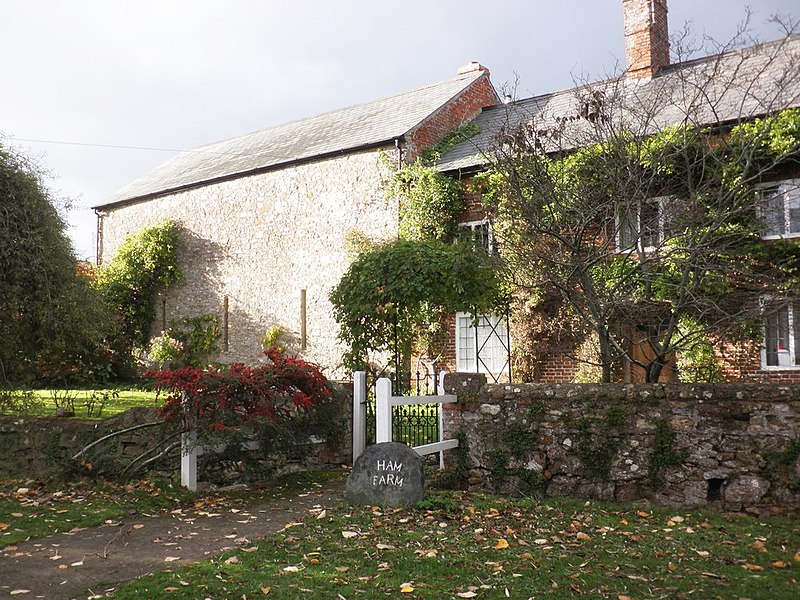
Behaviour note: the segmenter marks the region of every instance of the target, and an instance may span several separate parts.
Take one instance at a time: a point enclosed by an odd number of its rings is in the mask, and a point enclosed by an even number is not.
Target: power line
[[[56,140],[48,140],[8,136],[7,139],[16,141],[38,143],[63,145],[104,148],[137,150],[156,151],[186,153],[210,154],[226,156],[239,156],[244,157],[257,155],[223,152],[217,152],[208,150],[190,149],[192,150],[181,149],[133,146],[124,145],[91,143]]]

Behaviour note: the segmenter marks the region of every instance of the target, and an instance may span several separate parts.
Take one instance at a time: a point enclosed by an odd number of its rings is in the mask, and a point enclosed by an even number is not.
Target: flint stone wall
[[[485,376],[471,374],[449,374],[445,383],[447,392],[457,394],[460,402],[443,406],[446,436],[462,435],[462,448],[450,451],[449,464],[460,464],[469,489],[508,493],[531,493],[622,501],[648,500],[659,504],[692,507],[715,505],[727,510],[758,512],[797,512],[800,508],[800,385],[728,384],[704,385],[670,384],[561,384],[485,385]]]
[[[228,301],[228,344],[218,358],[223,362],[237,361],[252,364],[263,357],[260,341],[266,329],[279,324],[289,335],[280,341],[305,359],[323,366],[329,379],[343,376],[340,367],[344,346],[337,338],[338,328],[328,296],[351,262],[346,243],[348,235],[355,231],[375,241],[396,236],[398,204],[386,199],[383,182],[391,175],[378,150],[369,150],[254,174],[107,208],[107,215],[102,218],[102,262],[110,262],[126,237],[169,217],[183,227],[179,261],[185,279],[157,302],[157,315],[152,334],[158,334],[164,322],[207,314],[216,315],[223,326],[225,297]],[[301,319],[301,290],[306,290],[307,347],[302,352],[300,345]],[[396,149],[386,147],[386,153],[395,161]]]
[[[141,424],[161,420],[154,408],[134,408],[103,421],[76,418],[0,416],[0,475],[8,477],[25,478],[67,477],[76,473],[88,473],[88,468],[70,459],[84,447],[105,435]],[[338,421],[341,428],[340,444],[330,444],[325,441],[313,441],[301,452],[285,453],[277,450],[268,454],[259,455],[257,450],[250,451],[250,456],[254,457],[260,473],[271,476],[294,472],[338,467],[352,461],[352,385],[336,384],[334,388],[342,408]],[[105,470],[110,479],[118,476],[122,468],[159,440],[175,432],[175,427],[164,426],[140,429],[113,438],[113,443],[98,445],[99,452],[90,449],[83,458],[95,472]],[[198,457],[198,479],[202,482],[230,484],[253,479],[258,473],[243,471],[243,465],[221,460],[210,454]],[[180,453],[177,449],[161,461],[155,463],[152,471],[161,476],[180,477]]]

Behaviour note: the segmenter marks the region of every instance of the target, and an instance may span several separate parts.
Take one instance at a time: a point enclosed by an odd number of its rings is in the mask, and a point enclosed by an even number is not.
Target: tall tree
[[[519,290],[527,297],[557,299],[576,317],[568,325],[596,338],[603,381],[611,381],[614,366],[627,362],[643,369],[646,381],[657,381],[677,352],[690,348],[701,339],[737,336],[760,321],[766,292],[796,295],[800,270],[800,245],[779,238],[765,244],[761,238],[773,217],[783,222],[787,198],[794,197],[800,153],[800,108],[800,79],[800,60],[797,37],[788,35],[783,41],[723,53],[709,59],[676,65],[645,84],[622,77],[597,84],[582,85],[557,100],[511,104],[492,151],[489,170],[483,178],[495,212],[495,236]],[[779,191],[766,183],[783,180]]]
[[[91,368],[103,353],[104,341],[110,325],[100,298],[90,287],[88,279],[78,274],[75,255],[65,231],[66,225],[52,193],[44,184],[41,170],[31,159],[13,149],[0,144],[0,384],[27,382],[42,374],[63,374]]]

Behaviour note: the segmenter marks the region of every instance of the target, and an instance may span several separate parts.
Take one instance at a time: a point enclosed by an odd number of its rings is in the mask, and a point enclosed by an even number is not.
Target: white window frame
[[[671,195],[649,197],[636,206],[634,233],[635,231],[635,244],[626,244],[624,238],[625,233],[628,225],[624,220],[620,210],[616,211],[615,219],[616,233],[616,247],[618,252],[628,252],[635,248],[643,252],[652,252],[667,239],[666,204],[677,201],[676,197]],[[657,204],[657,218],[656,245],[642,246],[642,231],[641,214],[642,204]],[[620,204],[621,207],[626,205]]]
[[[761,367],[765,370],[800,370],[800,333],[800,301],[795,300],[780,308],[775,312],[787,311],[787,336],[785,342],[785,347],[776,350],[778,365],[768,365],[767,349],[768,345],[767,334],[767,324],[762,328]],[[764,304],[768,307],[771,299],[766,299]]]
[[[495,248],[493,232],[491,221],[487,219],[478,220],[462,222],[458,224],[459,229],[470,229],[471,239],[476,240],[475,233],[476,229],[486,227],[487,232],[485,248],[490,255],[495,254]]]
[[[782,233],[762,233],[762,239],[768,240],[773,239],[796,238],[800,237],[800,179],[792,179],[762,184],[756,188],[760,191],[776,188],[782,201],[781,211],[782,215]],[[796,231],[791,231],[792,225],[792,216],[791,212],[793,209],[798,211],[797,219],[794,224]],[[766,206],[762,205],[759,209],[762,220],[766,221],[765,217],[766,213]]]
[[[475,372],[476,362],[480,373],[500,374],[507,368],[508,356],[508,350],[504,344],[511,342],[506,329],[505,317],[501,315],[482,315],[478,317],[478,345],[482,344],[488,335],[492,335],[499,346],[500,355],[497,355],[498,347],[492,346],[492,357],[484,357],[484,361],[476,361],[475,332],[471,313],[457,312],[455,326],[456,372]],[[497,328],[503,340],[499,340],[490,326]],[[466,345],[473,347],[469,348],[462,344],[462,340],[470,340]],[[482,327],[488,330],[485,334],[481,334]],[[492,325],[481,325],[485,321],[489,321]]]

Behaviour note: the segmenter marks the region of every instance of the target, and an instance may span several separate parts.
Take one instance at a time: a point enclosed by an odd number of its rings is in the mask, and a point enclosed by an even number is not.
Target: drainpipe
[[[108,213],[99,211],[94,209],[97,218],[96,235],[96,266],[100,266],[102,262],[103,234],[103,218],[109,215]]]

